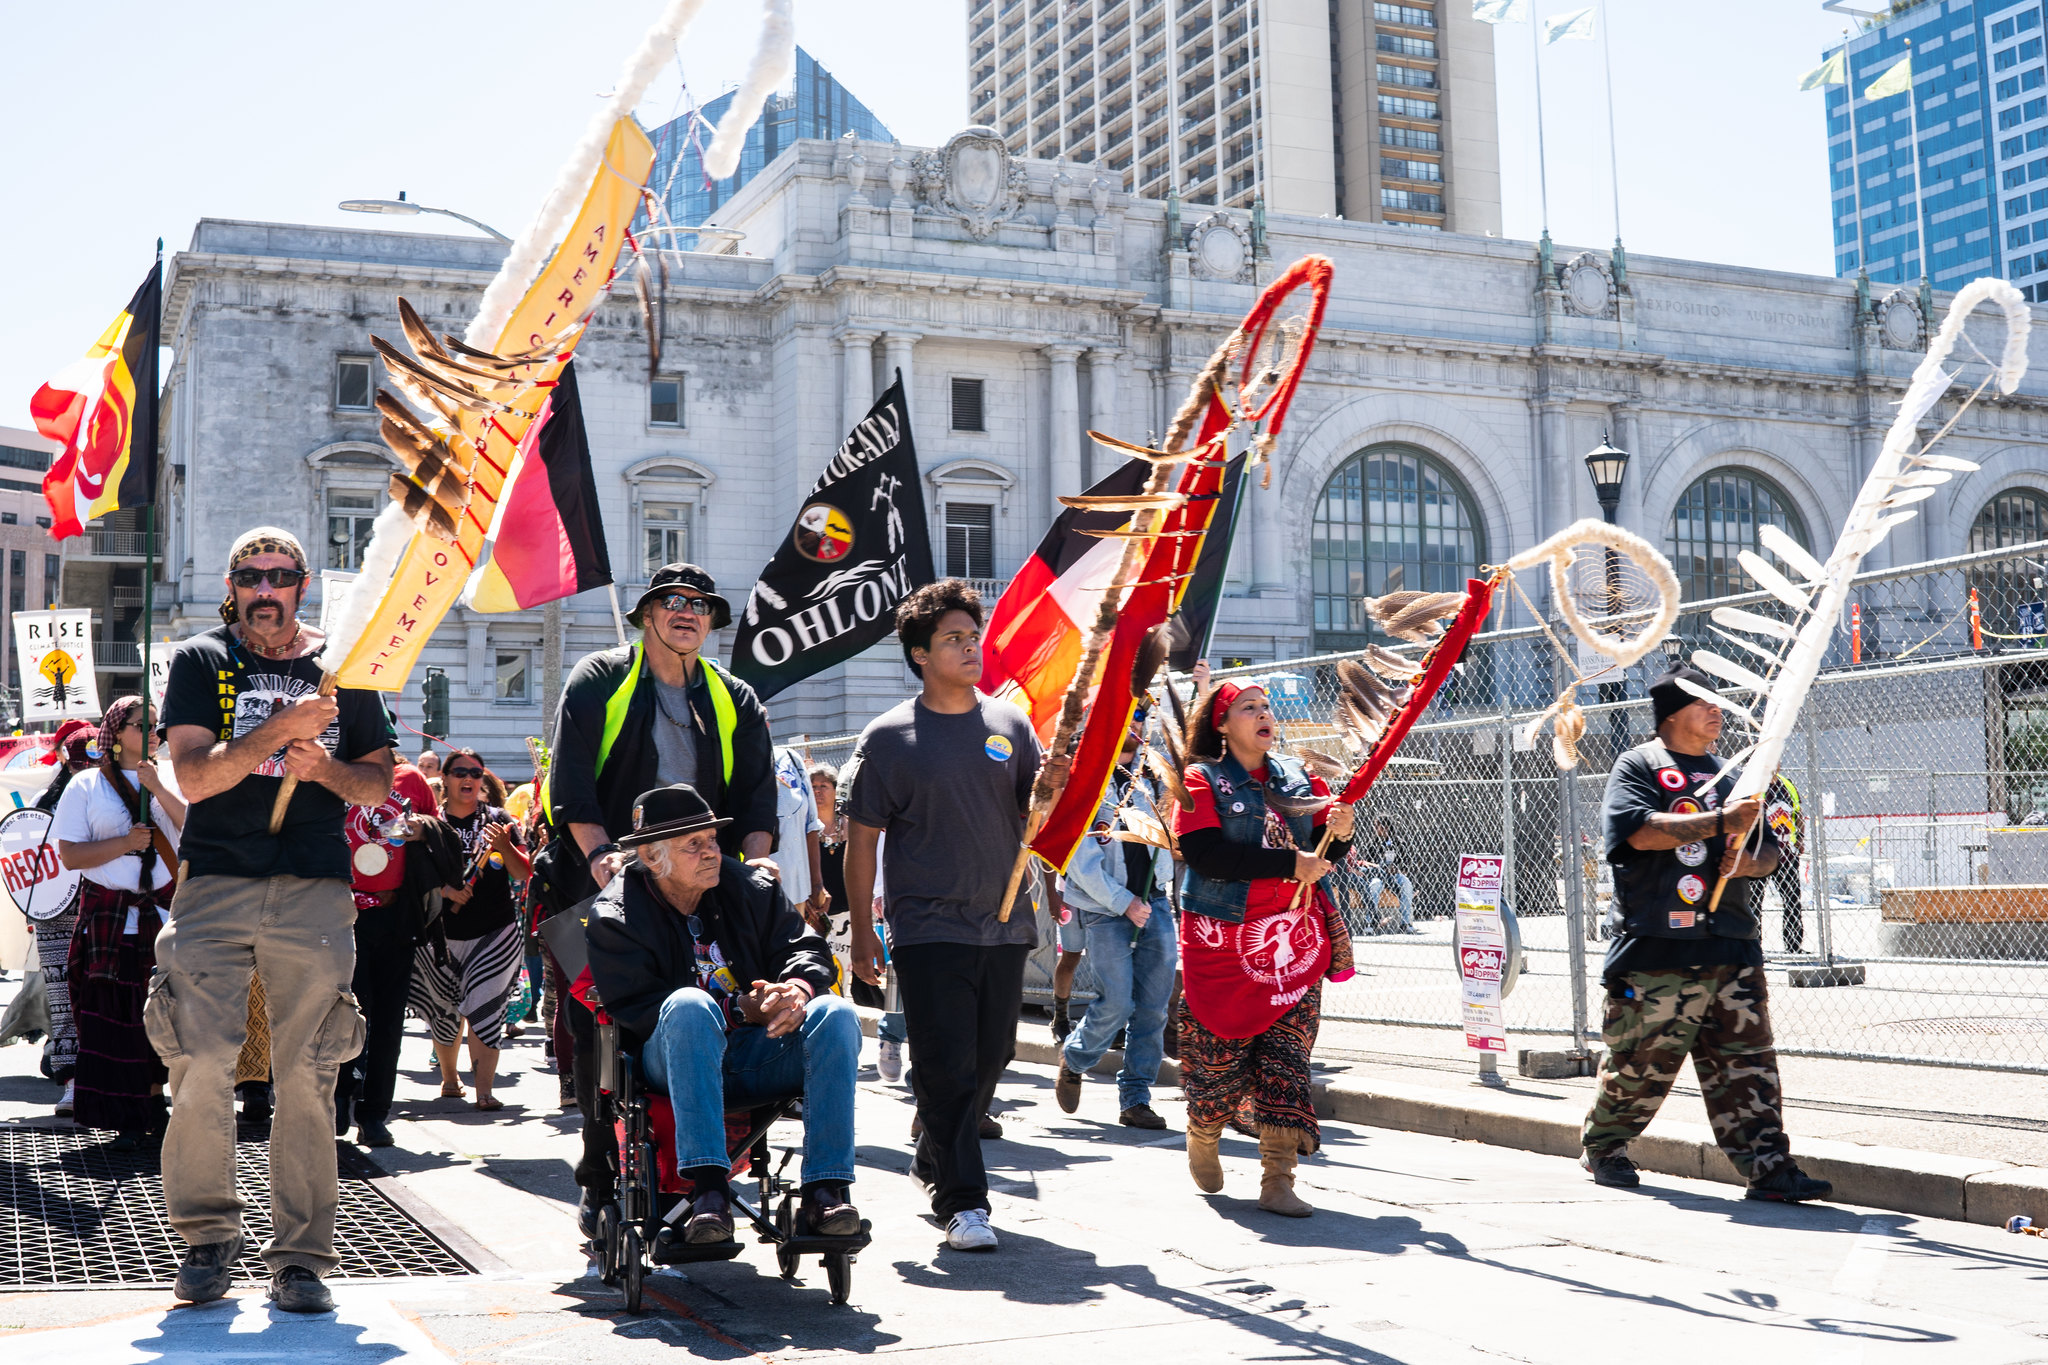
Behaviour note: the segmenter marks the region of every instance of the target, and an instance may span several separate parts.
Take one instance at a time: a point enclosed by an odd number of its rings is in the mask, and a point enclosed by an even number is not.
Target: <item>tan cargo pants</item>
[[[355,907],[345,880],[201,876],[183,883],[157,941],[157,963],[144,1012],[148,1037],[168,1068],[173,1107],[162,1150],[163,1190],[172,1228],[190,1245],[223,1242],[240,1232],[243,1203],[236,1192],[233,1093],[237,1058],[245,1039],[252,970],[260,973],[267,989],[275,1097],[270,1147],[273,1236],[260,1252],[273,1273],[294,1264],[324,1275],[339,1263],[333,1245],[338,1193],[332,1104],[338,1066],[360,1052],[366,1027],[352,994]]]

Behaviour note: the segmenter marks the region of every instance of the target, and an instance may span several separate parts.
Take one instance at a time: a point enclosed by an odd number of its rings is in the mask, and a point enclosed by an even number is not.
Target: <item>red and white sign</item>
[[[30,919],[40,921],[56,918],[77,903],[81,874],[62,865],[55,840],[50,837],[51,812],[28,806],[0,815],[0,886],[9,902]]]
[[[1494,855],[1467,855],[1460,856],[1456,909],[1463,1016],[1468,1049],[1505,1054],[1506,1048],[1502,987],[1508,946],[1500,909],[1504,859]]]

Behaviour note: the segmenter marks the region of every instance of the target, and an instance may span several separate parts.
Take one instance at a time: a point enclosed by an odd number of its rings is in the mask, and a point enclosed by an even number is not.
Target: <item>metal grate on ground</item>
[[[0,1124],[0,1290],[168,1286],[174,1279],[183,1244],[167,1223],[157,1151],[118,1153],[108,1150],[109,1135],[86,1130]],[[383,1196],[371,1182],[381,1174],[358,1153],[341,1148],[336,1246],[342,1260],[330,1279],[372,1279],[457,1276],[472,1273],[469,1267],[411,1216]],[[236,1172],[248,1249],[237,1268],[237,1282],[263,1283],[269,1273],[255,1251],[270,1234],[267,1141],[245,1129],[237,1135]]]

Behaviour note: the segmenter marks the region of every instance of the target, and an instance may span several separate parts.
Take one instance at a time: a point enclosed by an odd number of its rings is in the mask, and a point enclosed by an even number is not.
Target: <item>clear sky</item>
[[[142,278],[158,235],[170,253],[186,245],[199,216],[467,231],[449,219],[378,220],[337,211],[341,198],[396,196],[459,210],[517,236],[659,0],[567,5],[526,0],[356,0],[344,6],[194,0],[181,6],[105,0],[95,4],[14,5],[7,16],[9,67],[0,92],[0,425],[26,426],[33,389],[90,345]],[[1624,235],[1630,251],[1830,274],[1828,199],[1820,97],[1795,88],[1845,22],[1810,0],[1610,0]],[[964,0],[797,0],[798,40],[908,143],[936,143],[966,122]],[[1551,231],[1562,243],[1603,246],[1613,237],[1605,92],[1598,43],[1565,42],[1544,52]],[[758,4],[711,0],[639,113],[650,126],[679,111],[683,79],[700,102],[738,80],[753,44]],[[1506,233],[1530,239],[1539,231],[1528,25],[1497,30]],[[1579,8],[1588,0],[1534,0],[1543,15]]]

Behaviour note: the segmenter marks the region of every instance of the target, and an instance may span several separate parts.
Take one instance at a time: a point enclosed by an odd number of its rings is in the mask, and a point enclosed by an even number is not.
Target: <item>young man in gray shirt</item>
[[[955,1250],[995,1249],[978,1124],[1014,1051],[1025,963],[1036,942],[1036,922],[1022,887],[1007,923],[999,919],[1000,902],[1017,854],[1042,751],[1027,716],[1015,706],[980,695],[982,608],[978,594],[963,580],[947,579],[916,590],[899,605],[895,621],[907,662],[923,683],[921,695],[889,710],[866,726],[851,762],[845,884],[853,915],[852,970],[869,984],[880,984],[881,951],[871,915],[878,838],[886,831],[886,889],[890,945],[914,1065],[909,1076],[923,1128],[911,1166]],[[1045,760],[1055,784],[1064,785],[1067,759]]]

